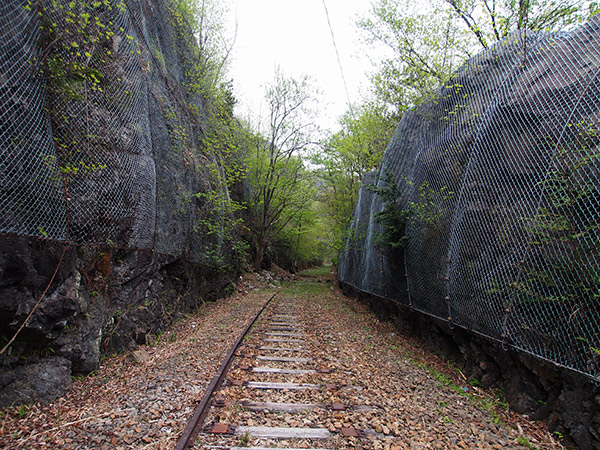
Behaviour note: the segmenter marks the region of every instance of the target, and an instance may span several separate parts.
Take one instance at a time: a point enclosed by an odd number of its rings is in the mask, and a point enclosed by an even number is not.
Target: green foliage
[[[324,251],[324,245],[322,237],[325,233],[325,227],[323,222],[320,217],[317,203],[313,201],[309,201],[309,203],[295,215],[295,216],[275,239],[272,246],[274,254],[274,262],[283,267],[294,270],[302,269],[309,266],[322,263]],[[306,181],[312,183],[314,179],[310,173]],[[309,185],[310,191],[315,195],[315,190],[313,186]],[[306,193],[309,197],[312,194]]]
[[[512,0],[495,1],[491,4],[481,0],[444,0],[444,2],[470,34],[472,39],[477,41],[478,45],[487,48],[496,41],[502,39],[515,30],[549,31],[566,30],[594,15],[597,10],[597,4],[586,0],[566,1],[558,1],[530,0],[526,1]]]
[[[464,60],[516,30],[553,31],[570,28],[597,13],[598,9],[597,3],[585,0],[569,1],[550,1],[532,0],[525,2],[514,0],[503,0],[491,2],[483,0],[436,0],[425,4],[412,2],[408,0],[375,0],[369,15],[358,22],[368,43],[381,45],[390,54],[379,62],[379,69],[372,77],[373,93],[399,117],[403,111],[430,97],[438,85],[445,83]]]
[[[18,409],[17,414],[19,418],[21,418],[26,417],[29,413],[29,407],[26,405],[21,405]]]
[[[189,0],[175,0],[170,5],[171,21],[180,39],[187,43],[192,35],[195,39],[195,46],[179,46],[181,57],[185,62],[186,81],[184,85],[187,94],[186,103],[189,114],[196,119],[202,131],[201,141],[197,143],[197,130],[184,130],[180,124],[184,121],[173,115],[172,111],[166,110],[165,115],[170,124],[169,133],[191,167],[206,174],[206,187],[199,192],[192,193],[186,202],[195,197],[197,209],[193,229],[199,236],[206,237],[202,254],[205,264],[225,270],[230,270],[229,264],[239,267],[246,260],[248,253],[247,243],[240,237],[246,229],[242,215],[245,209],[241,195],[234,199],[232,193],[239,189],[246,176],[247,165],[244,150],[250,132],[233,116],[233,109],[236,102],[232,92],[232,83],[224,80],[229,50],[221,23],[226,10],[215,1],[204,1],[200,3]],[[202,155],[193,149],[202,148]]]
[[[413,106],[429,96],[438,85],[445,82],[466,56],[466,50],[463,44],[465,32],[456,26],[453,15],[438,2],[417,6],[409,0],[378,0],[372,4],[371,15],[359,21],[358,25],[363,30],[366,41],[371,45],[378,44],[387,50],[389,56],[379,62],[379,70],[372,77],[372,89],[379,101],[386,105],[395,117],[399,119],[404,110]]]
[[[315,248],[306,247],[315,243],[316,239],[307,239],[307,234],[312,232],[317,221],[313,206],[313,201],[316,195],[314,177],[306,168],[302,159],[298,156],[277,154],[280,152],[257,137],[255,150],[249,159],[249,179],[252,189],[249,208],[251,217],[250,229],[255,238],[255,243],[258,254],[262,245],[263,255],[255,260],[255,268],[259,268],[267,246],[278,249],[279,258],[291,260],[301,259],[305,261],[314,258]]]
[[[436,368],[424,362],[420,362],[413,357],[408,359],[416,366],[423,370],[428,372],[437,382],[438,387],[445,387],[453,391],[456,394],[468,398],[471,403],[478,408],[485,411],[489,414],[489,421],[494,424],[504,426],[500,413],[501,410],[508,411],[508,406],[500,391],[496,393],[495,398],[488,397],[484,397],[467,388],[456,383],[451,377],[446,374],[441,372]]]
[[[250,221],[249,226],[253,238],[255,249],[254,268],[260,269],[267,249],[276,245],[287,261],[299,258],[311,258],[315,250],[306,248],[307,239],[303,239],[303,235],[317,222],[313,206],[316,182],[312,173],[306,168],[303,157],[313,143],[316,130],[313,119],[312,109],[315,97],[310,88],[307,77],[300,80],[288,78],[278,71],[272,84],[267,88],[266,97],[270,109],[267,129],[265,134],[255,133],[249,142],[248,165],[248,179],[252,187],[249,202]]]
[[[224,255],[228,254],[237,266],[248,257],[248,244],[239,237],[240,231],[245,228],[244,221],[238,215],[245,207],[238,202],[231,200],[227,189],[222,187],[196,193],[195,197],[201,201],[200,211],[193,228],[196,233],[209,238],[204,247],[203,254],[206,263],[217,267],[226,265]]]
[[[214,0],[172,0],[169,6],[171,17],[171,22],[177,32],[179,40],[187,42],[191,39],[196,39],[196,46],[185,49],[190,53],[182,56],[185,60],[193,63],[187,68],[188,78],[192,81],[190,87],[203,93],[205,97],[210,97],[205,94],[220,85],[227,68],[228,59],[232,44],[225,35],[224,25],[227,11],[222,2]]]
[[[105,84],[105,76],[101,69],[112,57],[110,42],[115,33],[114,25],[108,18],[113,9],[126,9],[123,2],[114,3],[107,0],[94,2],[74,0],[67,4],[58,1],[34,3],[29,0],[24,9],[37,9],[40,17],[42,36],[43,59],[40,66],[48,82],[48,89],[65,100],[85,100],[88,90],[102,92]]]
[[[114,58],[112,42],[116,33],[122,33],[124,29],[117,29],[110,17],[116,11],[126,10],[123,2],[73,0],[69,3],[56,1],[46,2],[34,2],[29,0],[24,7],[27,10],[36,10],[40,18],[41,44],[41,56],[31,61],[32,65],[45,80],[49,96],[48,108],[53,125],[53,134],[57,156],[46,156],[44,161],[54,181],[62,181],[68,183],[71,179],[85,175],[90,175],[106,168],[105,164],[99,160],[99,152],[90,151],[93,145],[100,145],[100,139],[85,129],[70,126],[71,122],[79,118],[73,117],[72,105],[81,104],[77,114],[88,111],[94,99],[104,96],[114,88],[112,78],[108,76]]]
[[[590,318],[598,314],[600,302],[600,272],[595,262],[600,256],[600,221],[597,215],[589,213],[597,207],[600,196],[600,190],[595,177],[600,167],[599,132],[587,122],[568,124],[570,139],[565,139],[560,147],[553,143],[547,143],[555,154],[551,166],[540,183],[544,190],[545,195],[534,216],[523,218],[525,229],[529,234],[529,255],[519,262],[517,276],[503,285],[497,286],[490,291],[504,296],[507,312],[518,309],[519,313],[528,317],[528,328],[533,329],[550,346],[555,338],[557,326],[556,322],[540,321],[539,309],[559,308],[568,314],[568,323],[559,325],[568,328],[571,335],[577,337],[567,342],[571,347],[578,350],[582,370],[599,371],[600,341],[589,325]]]
[[[331,274],[332,270],[332,266],[328,265],[324,265],[316,267],[309,269],[304,270],[298,275],[310,277],[328,276]]]
[[[396,121],[388,115],[384,107],[373,102],[368,102],[360,106],[351,108],[340,120],[341,130],[328,138],[321,149],[311,157],[312,163],[318,166],[317,173],[324,182],[321,199],[321,205],[327,225],[326,243],[329,248],[329,256],[334,262],[340,250],[352,237],[347,235],[349,229],[348,225],[355,207],[363,178],[368,172],[376,170],[379,165],[396,126]]]
[[[597,305],[600,300],[600,274],[596,266],[589,263],[600,256],[600,222],[597,216],[589,214],[590,205],[597,204],[600,193],[600,189],[592,175],[600,166],[600,153],[598,149],[600,138],[596,130],[583,123],[570,125],[576,129],[579,140],[577,147],[563,147],[556,150],[553,167],[541,183],[546,193],[546,202],[538,208],[537,214],[533,218],[525,219],[531,238],[530,245],[551,250],[554,254],[552,260],[543,265],[525,264],[521,268],[524,276],[513,285],[520,302],[541,301],[553,301],[574,302],[582,306]]]
[[[303,297],[312,296],[320,296],[329,291],[331,286],[326,283],[320,283],[315,280],[296,280],[289,282],[284,282],[283,285],[282,295]]]
[[[196,198],[202,201],[202,211],[194,227],[195,231],[216,238],[215,242],[222,246],[217,253],[222,254],[224,250],[232,256],[234,264],[238,266],[248,258],[248,245],[240,236],[247,229],[241,215],[246,208],[242,198],[233,199],[231,193],[244,182],[247,172],[247,161],[241,150],[247,139],[248,132],[233,116],[234,99],[230,83],[222,83],[213,91],[209,101],[205,102],[206,107],[205,114],[207,126],[202,142],[204,151],[211,156],[212,161],[204,166],[208,170],[210,187],[207,191],[195,193]],[[221,266],[221,261],[215,260],[216,264]]]
[[[424,181],[418,188],[418,194],[419,198],[417,202],[409,202],[410,218],[428,227],[437,227],[444,216],[445,212],[443,208],[443,203],[451,198],[453,194],[445,185],[437,190],[432,188],[428,181]],[[411,181],[407,180],[407,184],[412,185]]]
[[[555,431],[551,434],[553,434],[557,437],[556,438],[560,440],[564,439],[564,435],[559,431]]]
[[[374,220],[382,226],[382,231],[374,236],[374,244],[392,259],[397,260],[400,256],[406,242],[405,230],[407,221],[411,214],[411,210],[402,210],[398,207],[397,202],[402,193],[396,182],[393,173],[389,171],[385,171],[379,185],[369,185],[368,189],[380,196],[384,205],[383,210],[374,214]]]
[[[250,442],[250,434],[247,432],[245,432],[238,437],[238,443],[240,447],[248,447]]]
[[[374,241],[376,246],[394,260],[398,260],[406,242],[405,230],[407,223],[411,221],[429,229],[434,229],[438,227],[445,213],[443,203],[454,195],[445,186],[437,190],[432,188],[427,180],[418,187],[418,202],[411,201],[406,208],[401,210],[397,202],[402,196],[402,192],[398,185],[392,172],[386,170],[378,184],[367,186],[368,189],[380,196],[383,204],[383,210],[374,215],[375,221],[382,226],[382,232],[375,234]],[[412,185],[411,180],[406,180],[407,185]]]
[[[539,448],[531,443],[529,440],[529,438],[525,436],[520,436],[517,438],[517,442],[521,445],[525,446],[531,450],[539,450]]]
[[[155,336],[151,337],[148,338],[149,342],[148,341],[148,345],[152,347],[156,347],[160,345],[162,341],[164,335],[164,331],[158,331]]]
[[[48,233],[44,230],[42,226],[38,226],[37,229],[41,236],[46,237],[44,238],[48,237]]]

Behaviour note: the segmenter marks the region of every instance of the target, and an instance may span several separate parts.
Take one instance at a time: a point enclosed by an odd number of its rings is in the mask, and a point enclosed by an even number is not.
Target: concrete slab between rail
[[[204,446],[203,449],[208,450],[275,450],[271,447],[237,447],[215,446]],[[324,448],[315,449],[309,448],[286,448],[286,450],[331,450]]]
[[[303,335],[302,333],[282,332],[266,332],[265,335],[270,336],[277,336],[296,337],[302,337]]]
[[[266,342],[283,343],[291,343],[302,344],[306,342],[302,340],[292,339],[272,338],[265,339]]]

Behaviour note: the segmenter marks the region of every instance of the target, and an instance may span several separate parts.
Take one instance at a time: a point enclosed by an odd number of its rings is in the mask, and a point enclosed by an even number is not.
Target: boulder
[[[71,387],[72,382],[70,361],[60,357],[53,357],[31,364],[19,365],[9,370],[4,367],[0,368],[0,405],[24,404],[36,402],[47,402],[66,394]]]

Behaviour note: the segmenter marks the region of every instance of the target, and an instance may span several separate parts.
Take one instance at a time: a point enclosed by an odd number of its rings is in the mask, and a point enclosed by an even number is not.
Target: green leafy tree
[[[227,10],[215,0],[173,0],[169,7],[172,24],[182,42],[189,42],[192,35],[195,46],[177,46],[185,63],[185,80],[187,113],[195,118],[195,128],[187,130],[180,125],[180,118],[168,112],[174,138],[178,141],[189,166],[206,172],[205,184],[200,192],[186,193],[189,198],[196,197],[196,218],[193,229],[200,235],[208,237],[203,255],[209,263],[219,266],[223,265],[225,254],[230,255],[235,264],[241,264],[247,256],[246,242],[240,237],[244,233],[243,206],[243,188],[247,167],[244,151],[249,131],[234,115],[235,98],[232,92],[232,81],[226,81],[227,67],[230,52],[234,39],[228,39],[222,25]],[[155,57],[159,54],[155,48]]]
[[[379,70],[372,77],[372,88],[377,98],[388,107],[393,116],[398,120],[406,109],[421,101],[452,73],[466,54],[464,46],[465,35],[456,24],[453,15],[440,7],[440,2],[429,4],[426,8],[407,0],[376,0],[372,5],[370,15],[359,21],[358,25],[362,29],[369,45],[382,45],[389,56],[379,62]]]
[[[194,228],[199,233],[213,237],[219,248],[212,249],[214,254],[221,254],[223,245],[238,265],[247,258],[247,245],[241,237],[245,230],[243,210],[245,210],[243,194],[243,185],[247,172],[247,163],[244,151],[248,140],[249,130],[233,116],[233,107],[235,103],[230,83],[223,83],[208,100],[204,118],[206,125],[202,142],[203,151],[213,157],[205,161],[208,176],[206,180],[209,188],[194,195],[203,207]]]
[[[273,84],[267,88],[266,96],[269,107],[268,129],[265,135],[258,134],[254,137],[249,156],[248,174],[251,187],[250,206],[250,229],[254,237],[255,255],[253,264],[256,270],[261,268],[267,247],[280,237],[286,228],[304,213],[315,197],[315,184],[312,174],[306,168],[302,157],[314,142],[313,136],[316,131],[312,111],[314,100],[307,78],[299,80],[287,78],[278,70]]]
[[[195,63],[189,70],[189,76],[198,80],[202,80],[204,89],[214,89],[218,87],[226,73],[229,61],[229,56],[235,42],[235,36],[228,37],[223,24],[226,23],[227,8],[220,2],[216,0],[173,0],[170,5],[171,19],[179,33],[182,40],[187,41],[190,37],[190,32],[196,39],[197,45],[193,57]]]
[[[275,253],[274,261],[279,265],[287,269],[294,271],[300,270],[310,266],[319,265],[322,263],[326,248],[326,243],[323,237],[326,235],[327,224],[322,218],[319,202],[311,201],[308,205],[296,214],[276,239],[273,245]]]
[[[597,11],[597,2],[560,0],[498,0],[444,0],[456,17],[466,28],[470,32],[470,36],[480,47],[487,48],[496,41],[503,39],[511,32],[517,30],[548,31],[564,30],[587,19]]]
[[[418,186],[418,196],[414,201],[410,201],[401,209],[400,204],[403,194],[392,171],[386,170],[380,176],[377,183],[365,186],[368,190],[378,195],[383,206],[382,210],[374,214],[374,219],[381,227],[381,231],[375,234],[374,242],[378,249],[388,256],[392,262],[397,262],[403,259],[402,253],[407,239],[405,232],[407,224],[412,223],[421,227],[434,228],[438,227],[446,212],[443,206],[444,202],[450,199],[453,194],[446,186],[436,189],[432,188],[426,180]],[[413,185],[412,181],[405,179],[406,184]]]
[[[377,169],[396,126],[396,120],[388,114],[384,105],[368,102],[347,112],[340,120],[342,129],[330,137],[324,144],[319,152],[313,155],[312,160],[319,168],[319,174],[324,182],[322,189],[322,207],[326,211],[328,235],[327,240],[331,249],[331,256],[334,260],[345,239],[344,234],[353,213],[364,174]]]
[[[426,4],[413,2],[409,0],[374,0],[369,16],[358,22],[369,44],[379,44],[388,50],[389,56],[379,62],[379,70],[372,76],[373,90],[378,99],[385,103],[398,118],[404,110],[413,106],[429,96],[438,85],[447,81],[451,75],[464,60],[481,50],[489,47],[515,30],[541,30],[554,31],[568,28],[588,18],[597,12],[597,3],[581,0],[572,1],[510,0],[435,0]]]
[[[377,185],[367,185],[367,189],[375,193],[380,197],[383,204],[383,209],[375,214],[374,218],[377,223],[381,225],[382,231],[378,233],[374,236],[374,242],[378,249],[388,256],[392,261],[399,261],[407,239],[405,233],[406,225],[413,212],[412,208],[404,209],[400,209],[398,202],[402,195],[402,192],[397,183],[392,172],[386,171],[383,175],[382,182]]]

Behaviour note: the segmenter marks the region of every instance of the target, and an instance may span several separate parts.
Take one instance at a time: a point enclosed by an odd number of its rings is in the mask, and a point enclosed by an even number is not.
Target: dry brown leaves
[[[146,362],[137,363],[131,353],[119,355],[106,359],[94,374],[74,380],[73,389],[67,396],[47,405],[38,404],[8,408],[0,411],[0,448],[76,449],[169,449],[173,447],[207,386],[221,364],[222,359],[251,318],[274,291],[260,288],[268,284],[273,286],[273,280],[252,273],[239,282],[239,291],[231,297],[203,305],[199,312],[176,324],[161,336],[156,345],[140,347],[150,356]]]
[[[402,335],[389,324],[379,322],[366,306],[343,296],[321,278],[317,284],[323,289],[288,291],[287,298],[297,303],[298,315],[306,334],[305,353],[285,352],[285,356],[311,356],[315,362],[295,364],[299,368],[331,368],[333,372],[301,375],[256,374],[240,369],[244,364],[288,368],[291,363],[263,362],[256,364],[254,355],[267,353],[257,350],[260,345],[276,346],[263,341],[260,322],[241,350],[228,380],[269,381],[321,384],[324,389],[295,391],[252,390],[226,383],[217,397],[229,401],[225,407],[212,409],[208,421],[250,426],[323,427],[335,432],[348,427],[372,430],[367,438],[345,438],[338,435],[326,441],[293,440],[273,441],[204,435],[199,442],[203,444],[256,445],[276,447],[299,447],[360,448],[382,450],[420,449],[527,449],[524,439],[537,448],[561,449],[540,425],[529,422],[523,417],[501,409],[494,401],[494,394],[469,386],[461,373],[443,360],[424,351],[417,339]],[[0,411],[0,448],[79,449],[168,449],[173,447],[225,355],[241,331],[273,291],[257,290],[257,286],[275,286],[274,278],[264,275],[251,275],[241,282],[235,296],[204,306],[201,311],[178,323],[162,337],[159,344],[143,348],[150,355],[146,363],[136,363],[130,353],[107,359],[93,376],[76,380],[69,395],[51,404],[10,408]],[[300,413],[250,412],[239,406],[244,400],[295,403],[312,403],[323,406],[341,403],[350,408],[344,411],[318,408]],[[439,373],[451,384],[441,382]],[[307,283],[306,277],[295,283]]]
[[[391,450],[410,449],[528,449],[527,442],[535,448],[562,449],[539,424],[533,424],[523,417],[502,409],[493,394],[470,386],[462,373],[444,360],[423,350],[417,339],[401,335],[391,324],[379,322],[366,306],[342,295],[319,280],[323,287],[320,292],[302,291],[281,296],[282,301],[292,299],[297,306],[299,321],[305,332],[304,356],[314,357],[314,362],[298,363],[257,361],[254,356],[272,354],[258,347],[271,344],[264,342],[265,321],[258,324],[230,374],[229,380],[309,383],[322,385],[321,390],[274,390],[252,389],[227,383],[217,395],[227,402],[225,406],[211,410],[207,423],[219,422],[239,426],[326,428],[337,435],[332,439],[311,441],[304,439],[274,440],[229,436],[200,435],[196,449],[205,445],[252,446],[290,448],[355,448]],[[253,412],[240,407],[243,401],[316,404],[317,408],[299,413],[272,411]],[[330,368],[333,372],[300,375],[252,373],[239,367],[254,365],[306,369]],[[338,434],[344,427],[368,430],[370,434],[362,438],[342,437]],[[330,406],[335,403],[343,403],[348,409],[336,412]],[[281,356],[300,356],[292,352],[272,352]]]

